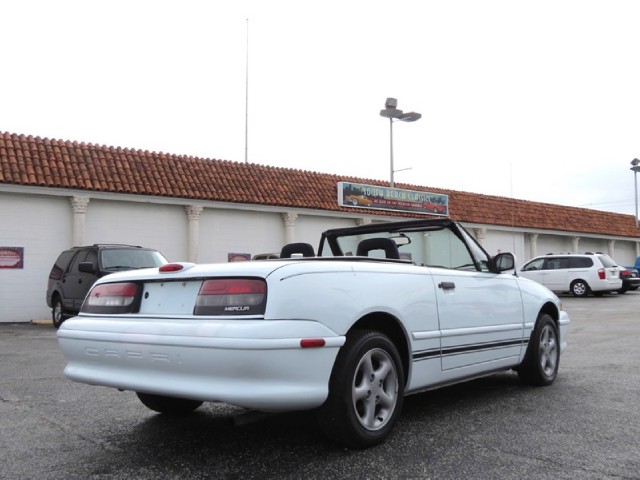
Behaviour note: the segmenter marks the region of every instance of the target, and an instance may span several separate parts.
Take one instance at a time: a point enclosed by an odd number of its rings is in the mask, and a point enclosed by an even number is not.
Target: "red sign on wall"
[[[0,247],[0,269],[22,269],[24,266],[24,247]]]

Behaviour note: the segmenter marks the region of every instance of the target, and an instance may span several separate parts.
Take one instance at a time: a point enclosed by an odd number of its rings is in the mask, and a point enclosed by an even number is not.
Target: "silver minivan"
[[[575,296],[583,297],[592,293],[596,295],[619,290],[622,286],[622,281],[620,277],[620,268],[612,258],[604,253],[589,253],[582,254],[551,254],[533,258],[520,268],[520,275],[543,284],[552,291],[561,293],[569,292]]]

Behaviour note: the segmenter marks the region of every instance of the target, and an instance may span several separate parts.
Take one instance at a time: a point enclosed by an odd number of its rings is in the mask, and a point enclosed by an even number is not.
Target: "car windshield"
[[[376,232],[351,235],[337,236],[335,240],[342,254],[346,256],[356,256],[359,243],[365,240],[376,238],[390,238],[397,244],[400,260],[412,261],[415,265],[456,269],[489,271],[488,258],[486,254],[464,230],[460,230],[471,249],[467,248],[465,243],[451,228],[437,228],[397,230],[392,232]],[[386,253],[382,250],[369,252],[370,257],[384,258]],[[324,248],[321,256],[331,256],[331,252]]]
[[[166,263],[166,259],[158,252],[154,250],[135,249],[130,248],[128,249],[106,249],[101,251],[101,262],[103,270],[123,270],[145,268],[158,267]]]

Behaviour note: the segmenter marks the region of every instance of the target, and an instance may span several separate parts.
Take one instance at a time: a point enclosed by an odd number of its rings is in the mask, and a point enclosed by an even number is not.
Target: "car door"
[[[545,263],[545,270],[546,274],[543,278],[543,284],[552,291],[560,292],[569,290],[569,257],[554,257],[552,258],[548,258]]]
[[[507,365],[519,358],[522,348],[524,327],[521,294],[514,275],[485,272],[450,271],[442,269],[433,269],[432,274],[436,289],[441,341],[441,361],[443,370],[459,369],[456,375],[462,376],[501,365]]]
[[[418,253],[419,262],[430,268],[436,296],[441,346],[441,370],[450,372],[450,378],[472,374],[514,363],[521,351],[524,325],[522,300],[516,277],[511,274],[497,274],[489,271],[489,256],[466,231],[462,230],[456,234],[454,230],[445,229],[424,234],[422,239],[412,238],[413,251]]]
[[[87,293],[97,278],[98,277],[94,274],[79,271],[79,264],[85,262],[90,262],[97,266],[97,252],[93,249],[86,249],[78,252],[72,262],[68,272],[63,280],[64,286],[65,308],[75,311],[79,310]]]
[[[542,257],[532,260],[523,266],[520,272],[521,276],[537,282],[544,285],[545,279],[549,272],[547,270],[545,265],[546,259]]]

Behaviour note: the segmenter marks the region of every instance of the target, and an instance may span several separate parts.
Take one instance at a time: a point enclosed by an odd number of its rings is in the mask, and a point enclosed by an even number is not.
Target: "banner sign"
[[[338,182],[337,187],[339,206],[344,207],[362,208],[397,211],[426,214],[448,216],[448,195],[426,192],[344,182]]]
[[[13,269],[20,269],[24,268],[24,247],[6,247],[0,246],[0,268]]]

